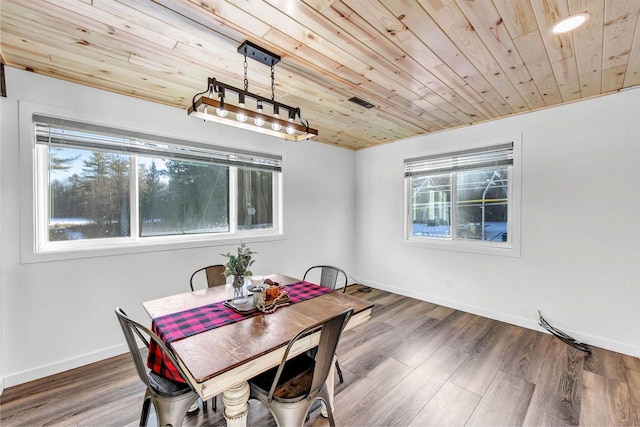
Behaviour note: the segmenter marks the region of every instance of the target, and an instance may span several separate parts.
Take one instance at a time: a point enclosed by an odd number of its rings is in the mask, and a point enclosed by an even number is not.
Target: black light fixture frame
[[[271,99],[252,93],[247,90],[223,83],[209,76],[206,90],[194,95],[188,114],[195,117],[256,131],[267,134],[282,137],[288,140],[297,141],[310,138],[318,135],[318,131],[309,127],[309,122],[301,117],[301,111],[299,107],[293,107],[273,100],[273,92]],[[272,67],[280,61],[281,57],[258,46],[246,40],[238,48],[238,52],[245,56]],[[285,119],[278,118],[248,109],[225,103],[225,99],[228,92],[236,93],[240,102],[245,102],[246,98],[250,98],[261,104],[271,105],[274,111],[280,113],[281,110],[287,110],[287,115],[282,114]],[[239,122],[230,118],[222,117],[208,111],[210,107],[216,109],[220,108],[236,114],[242,113],[253,119],[260,119],[269,124],[273,123],[281,126],[282,131],[276,131],[267,126],[263,127],[244,122]],[[292,128],[297,132],[293,134],[285,133],[287,128]],[[214,93],[218,95],[218,100],[212,97]],[[301,124],[295,123],[296,117]],[[272,89],[274,84],[272,72]],[[245,79],[245,88],[248,83]],[[293,119],[293,122],[286,119]]]

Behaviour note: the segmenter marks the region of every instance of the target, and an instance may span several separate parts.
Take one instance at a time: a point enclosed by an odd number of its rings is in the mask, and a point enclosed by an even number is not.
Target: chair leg
[[[151,403],[151,399],[147,396],[145,395],[143,402],[142,410],[139,425],[142,427],[146,426],[148,422],[150,405]]]
[[[333,411],[331,407],[330,401],[331,401],[328,388],[327,387],[325,382],[325,385],[321,391],[318,397],[324,401],[324,405],[326,409],[327,415],[328,420],[331,427],[335,427],[335,423],[333,415]]]
[[[335,367],[338,374],[339,379],[339,383],[341,383],[342,384],[344,382],[343,377],[342,371],[341,370],[337,358],[335,361]]]
[[[215,396],[211,399],[212,405],[212,410],[215,412],[217,412],[217,396]]]

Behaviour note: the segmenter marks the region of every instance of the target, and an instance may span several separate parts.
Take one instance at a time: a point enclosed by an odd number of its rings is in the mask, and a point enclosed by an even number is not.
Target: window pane
[[[139,204],[139,225],[141,237],[168,235],[174,235],[229,232],[229,202],[228,197],[229,175],[229,167],[202,163],[180,161],[146,157],[138,157]]]
[[[451,238],[451,174],[441,174],[443,175],[424,176],[412,178],[411,183],[412,205],[412,235],[426,237]]]
[[[237,195],[238,205],[238,230],[245,230],[271,228],[273,227],[273,172],[248,169],[238,169],[238,191]]]
[[[465,239],[489,241],[507,241],[508,175],[508,166],[503,167],[478,170],[473,171],[457,172],[457,211],[456,238]]]
[[[120,155],[87,150],[66,148],[52,148],[48,151],[48,167],[49,207],[48,211],[49,241],[58,241],[120,237],[129,236],[130,230],[129,220],[130,216],[129,196],[130,192],[130,156]]]

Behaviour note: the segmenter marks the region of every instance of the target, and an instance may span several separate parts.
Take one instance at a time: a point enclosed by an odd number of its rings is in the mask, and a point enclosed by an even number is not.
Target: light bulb
[[[276,103],[273,107],[273,118],[277,120],[278,118],[279,120],[279,107]],[[275,121],[271,123],[271,128],[275,131],[280,131],[282,127],[280,124]]]
[[[243,111],[236,113],[236,120],[240,122],[246,122],[247,118],[247,116]],[[245,106],[245,104],[243,103],[239,103],[239,108],[243,109]]]
[[[261,127],[263,126],[265,122],[263,118],[261,117],[255,117],[254,120],[254,124]],[[263,112],[262,104],[259,101],[257,107],[256,111],[258,114],[262,114]]]
[[[225,109],[225,106],[224,91],[222,88],[219,93],[219,97],[220,103],[219,107],[216,108],[216,114],[220,117],[225,118],[228,114],[228,110]]]
[[[275,131],[280,131],[282,127],[280,124],[274,121],[274,122],[271,123],[271,128]],[[279,114],[275,114],[274,113],[273,118],[278,119],[279,119]]]
[[[294,125],[288,125],[286,128],[286,133],[290,135],[293,135],[295,132],[295,128],[292,126]],[[291,118],[287,120],[291,123],[293,123],[293,118],[292,120]]]

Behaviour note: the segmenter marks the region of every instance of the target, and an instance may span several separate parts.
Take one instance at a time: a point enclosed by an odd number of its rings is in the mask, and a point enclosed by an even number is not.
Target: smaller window
[[[467,150],[406,159],[404,163],[407,201],[406,241],[451,249],[484,252],[484,248],[512,249],[515,241],[519,242],[519,235],[514,238],[514,233],[520,229],[514,226],[514,211],[517,205],[514,201],[514,142],[496,144]]]

